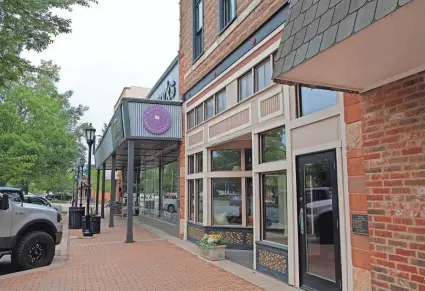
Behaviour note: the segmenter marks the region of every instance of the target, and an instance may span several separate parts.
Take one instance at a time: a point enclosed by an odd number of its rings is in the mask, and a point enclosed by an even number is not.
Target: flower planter
[[[200,256],[211,261],[216,261],[225,260],[225,253],[226,245],[221,245],[217,246],[211,246],[208,248],[200,248]]]

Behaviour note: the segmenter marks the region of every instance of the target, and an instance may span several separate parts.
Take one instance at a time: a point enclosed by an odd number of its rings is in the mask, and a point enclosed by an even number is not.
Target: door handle
[[[300,208],[299,221],[299,228],[302,235],[304,234],[304,221],[303,208]]]

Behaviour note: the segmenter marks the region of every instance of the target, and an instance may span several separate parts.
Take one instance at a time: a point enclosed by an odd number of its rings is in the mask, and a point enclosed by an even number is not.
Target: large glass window
[[[187,115],[187,129],[190,129],[194,127],[195,121],[195,115],[194,110],[191,110]]]
[[[215,107],[214,97],[212,97],[205,101],[205,120],[207,120],[212,117],[213,117],[215,113],[215,110],[214,105]]]
[[[195,202],[194,180],[188,180],[188,184],[189,202],[189,220],[194,221]]]
[[[193,59],[196,60],[203,52],[204,47],[204,43],[203,16],[203,1],[201,0],[195,0],[194,11],[194,43],[193,48],[194,46]]]
[[[252,71],[250,71],[247,73],[239,79],[239,101],[241,101],[245,99],[253,94],[252,85]]]
[[[223,90],[216,94],[216,114],[217,114],[225,110],[226,108],[226,92],[227,91]]]
[[[189,157],[188,155],[188,174],[193,174],[195,171],[194,165],[195,167],[194,155],[190,155]]]
[[[212,171],[240,171],[241,169],[241,151],[239,150],[215,150],[217,151],[212,151],[212,155],[211,160],[212,161],[211,168]]]
[[[195,108],[195,126],[201,124],[203,121],[203,104],[200,105]]]
[[[337,92],[328,90],[317,89],[313,89],[304,87],[301,87],[299,91],[300,92],[299,105],[299,115],[302,116],[307,115],[314,112],[319,111],[337,104]]]
[[[236,16],[236,0],[220,0],[220,29],[222,30],[227,27],[227,26]]]
[[[203,223],[203,200],[204,196],[203,187],[203,180],[201,179],[197,179],[199,180],[195,180],[196,184],[197,202],[197,222],[202,223]]]
[[[201,152],[196,154],[196,172],[199,173],[203,172],[203,153]]]
[[[270,58],[269,58],[255,68],[255,92],[257,92],[263,89],[271,84],[271,71]]]
[[[216,225],[242,225],[242,214],[241,191],[241,178],[212,178],[212,202],[213,224]]]
[[[287,209],[287,181],[286,172],[282,172],[280,173],[266,174],[262,176],[263,217],[263,239],[269,241],[285,245],[288,243],[288,232]]]
[[[281,127],[261,134],[261,162],[263,163],[281,160],[286,160],[286,134],[285,127]]]

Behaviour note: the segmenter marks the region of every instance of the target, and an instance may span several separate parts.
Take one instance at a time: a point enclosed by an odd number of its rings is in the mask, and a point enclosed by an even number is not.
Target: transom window
[[[261,143],[261,163],[265,163],[274,161],[285,160],[286,158],[286,132],[285,127],[281,127],[263,133],[260,135]]]
[[[328,90],[318,89],[313,89],[305,87],[300,87],[298,92],[299,92],[298,104],[299,116],[304,116],[333,106],[337,104],[337,92]]]
[[[224,30],[236,17],[236,0],[220,0],[220,8],[219,6],[220,12],[220,30]]]

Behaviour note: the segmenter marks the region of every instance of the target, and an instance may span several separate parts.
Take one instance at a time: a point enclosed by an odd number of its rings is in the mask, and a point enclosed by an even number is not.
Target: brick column
[[[344,114],[346,125],[347,159],[348,185],[350,212],[350,219],[352,214],[368,214],[367,200],[364,165],[365,157],[363,149],[364,107],[363,97],[358,94],[344,94]],[[351,248],[353,267],[353,274],[354,290],[371,290],[370,260],[371,256],[369,240],[368,236],[351,233]]]
[[[425,71],[379,88],[361,95],[353,95],[345,94],[345,117],[347,125],[347,138],[350,208],[352,212],[365,212],[364,194],[366,193],[366,212],[369,216],[369,252],[366,247],[366,237],[360,238],[352,233],[352,252],[354,269],[370,269],[372,290],[390,290],[394,291],[425,290],[425,80]],[[364,193],[355,193],[363,189]],[[360,168],[363,163],[363,172]],[[364,181],[364,187],[360,184]]]

